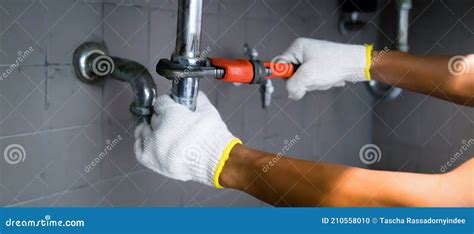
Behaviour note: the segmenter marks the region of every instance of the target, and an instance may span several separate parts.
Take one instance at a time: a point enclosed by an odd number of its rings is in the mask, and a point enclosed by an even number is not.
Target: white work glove
[[[140,124],[135,131],[135,153],[138,161],[148,168],[165,176],[175,179],[185,181],[194,181],[221,188],[218,179],[225,162],[228,159],[230,151],[237,143],[241,143],[241,141],[232,135],[216,110],[204,93],[198,92],[197,105],[195,112],[191,111],[184,106],[176,103],[169,95],[163,95],[158,98],[154,107],[156,112],[151,119],[151,126],[145,123]]]
[[[289,98],[296,100],[301,99],[307,92],[315,90],[326,90],[332,87],[339,87],[344,86],[346,81],[355,82],[370,80],[370,75],[369,70],[371,61],[372,45],[353,45],[336,43],[332,42],[305,38],[297,38],[289,48],[279,59],[284,60],[290,63],[301,64],[293,76],[287,82],[286,86],[289,93]]]

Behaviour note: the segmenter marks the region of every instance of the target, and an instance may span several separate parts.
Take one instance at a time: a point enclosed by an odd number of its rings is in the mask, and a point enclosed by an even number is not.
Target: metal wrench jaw
[[[292,64],[282,65],[287,66],[291,66],[282,73],[273,74],[273,70],[277,63],[268,62],[264,62],[260,60],[232,59],[220,58],[206,58],[201,64],[193,65],[186,65],[166,59],[161,59],[158,63],[156,69],[157,73],[170,80],[177,82],[190,78],[204,78],[202,77],[217,79],[226,82],[234,82],[250,84],[265,84],[266,80],[277,77],[287,78],[291,77],[297,65]]]
[[[211,63],[207,60],[204,66],[188,66],[173,62],[168,59],[160,59],[157,65],[156,70],[158,74],[166,78],[166,79],[175,81],[191,77],[202,78],[212,78],[216,79],[224,77],[225,73],[225,70],[208,65]]]

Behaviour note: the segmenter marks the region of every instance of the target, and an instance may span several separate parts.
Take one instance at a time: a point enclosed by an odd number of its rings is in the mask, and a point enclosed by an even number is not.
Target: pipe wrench
[[[188,66],[173,62],[167,59],[161,59],[158,63],[156,69],[157,73],[166,78],[171,80],[182,79],[189,77],[197,77],[201,78],[205,77],[217,79],[226,82],[232,82],[250,84],[263,84],[267,79],[278,78],[290,78],[300,65],[281,62],[266,62],[258,60],[238,59],[214,58],[208,58],[201,62],[202,66]]]

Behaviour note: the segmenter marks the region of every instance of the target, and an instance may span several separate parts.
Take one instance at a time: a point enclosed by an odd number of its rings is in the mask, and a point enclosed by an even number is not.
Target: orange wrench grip
[[[251,83],[253,79],[253,66],[249,60],[239,59],[212,58],[210,58],[211,63],[213,66],[225,69],[225,75],[220,80],[228,82]]]
[[[296,66],[295,65],[290,63],[286,63],[264,62],[264,66],[272,69],[272,75],[268,77],[267,78],[267,79],[274,78],[288,78],[292,77],[296,70]]]

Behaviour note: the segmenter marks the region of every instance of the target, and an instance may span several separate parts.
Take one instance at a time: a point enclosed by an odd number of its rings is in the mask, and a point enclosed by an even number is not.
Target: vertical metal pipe
[[[409,51],[408,37],[409,21],[409,13],[412,6],[412,0],[397,0],[396,3],[398,6],[398,14],[397,37],[397,47],[399,51],[405,52]],[[390,85],[372,80],[368,84],[369,89],[375,96],[383,98],[387,100],[391,100],[396,98],[402,93],[402,89],[395,87],[390,86]]]
[[[198,66],[203,62],[199,59],[201,35],[202,15],[202,0],[179,0],[178,10],[177,34],[175,51],[172,57],[172,61],[187,66]],[[198,79],[191,77],[189,78],[182,78],[173,81],[172,90],[172,96],[175,101],[185,106],[194,111],[196,107],[196,99],[198,92]]]
[[[408,38],[409,16],[409,12],[412,6],[412,1],[410,0],[400,0],[398,1],[399,7],[399,12],[398,33],[398,38],[397,36],[398,48],[399,50],[404,52],[408,52],[409,48],[408,42]]]

